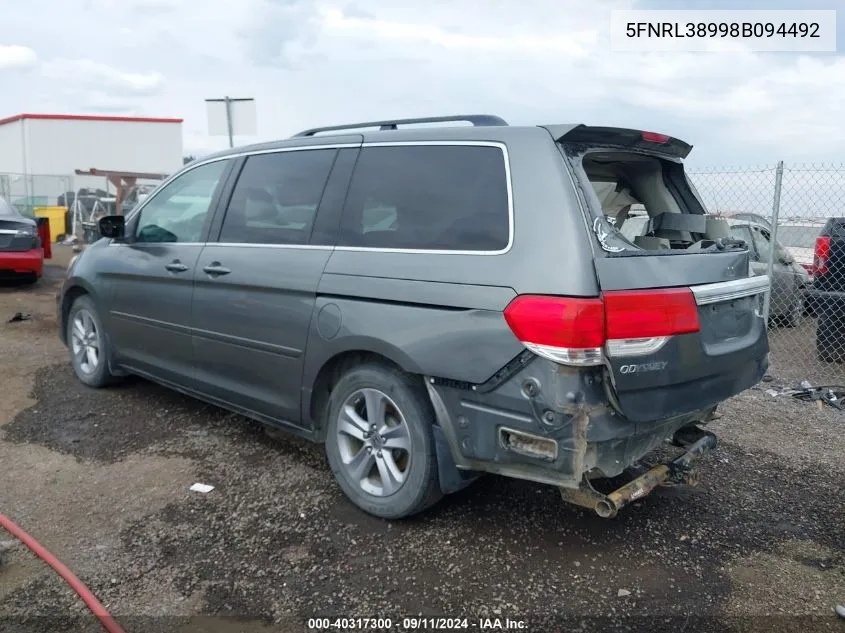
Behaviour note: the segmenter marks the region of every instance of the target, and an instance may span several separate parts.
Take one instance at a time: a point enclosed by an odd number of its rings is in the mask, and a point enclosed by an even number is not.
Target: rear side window
[[[276,244],[307,244],[326,182],[336,154],[335,149],[291,151],[256,155],[248,157],[235,186],[224,218],[219,241],[227,243]]]
[[[507,248],[510,232],[510,215],[504,153],[500,148],[489,146],[419,146],[364,147],[358,159],[344,209],[337,246],[419,250],[498,251]]]

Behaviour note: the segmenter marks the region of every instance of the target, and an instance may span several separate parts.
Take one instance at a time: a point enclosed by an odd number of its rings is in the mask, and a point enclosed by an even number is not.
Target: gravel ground
[[[257,424],[135,378],[108,390],[89,390],[75,380],[54,331],[53,280],[34,287],[0,290],[0,317],[22,310],[32,314],[34,320],[0,325],[1,369],[7,389],[0,405],[0,510],[37,538],[81,577],[130,633],[306,631],[306,618],[318,615],[377,617],[420,614],[469,617],[468,630],[480,630],[477,620],[484,617],[523,620],[527,631],[585,630],[718,631],[843,631],[832,606],[845,600],[845,510],[841,485],[845,467],[845,414],[766,393],[769,383],[727,402],[714,426],[721,447],[702,462],[699,487],[661,490],[608,521],[565,504],[551,487],[489,476],[410,521],[379,521],[352,508],[334,483],[321,447],[291,437],[271,438]],[[0,570],[0,631],[88,633],[101,630],[62,581],[22,548],[13,545]],[[187,490],[196,481],[216,486],[208,495]]]
[[[816,385],[845,385],[845,364],[819,362],[817,357],[816,340],[816,319],[804,316],[795,328],[777,327],[771,329],[769,337],[772,361],[772,372],[781,381],[790,386],[797,386],[802,381],[807,380]]]

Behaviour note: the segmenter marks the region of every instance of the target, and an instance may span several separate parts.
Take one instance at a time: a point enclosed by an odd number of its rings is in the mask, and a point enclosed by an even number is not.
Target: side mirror
[[[112,215],[104,217],[99,220],[98,225],[100,236],[112,239],[121,240],[124,238],[125,232],[125,217],[121,215]]]

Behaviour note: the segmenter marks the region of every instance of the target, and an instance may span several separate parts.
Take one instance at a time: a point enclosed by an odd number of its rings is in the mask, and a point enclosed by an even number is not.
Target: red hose
[[[28,534],[0,512],[0,527],[2,527],[18,539],[34,553],[56,571],[78,595],[92,612],[99,620],[108,633],[125,633],[124,629],[118,625],[105,608],[83,583],[60,561]]]

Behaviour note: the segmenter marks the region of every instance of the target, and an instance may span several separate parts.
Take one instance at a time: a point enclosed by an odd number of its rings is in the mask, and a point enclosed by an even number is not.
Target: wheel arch
[[[303,420],[312,427],[315,441],[325,441],[325,423],[323,416],[332,390],[339,379],[350,367],[367,363],[375,363],[404,371],[410,374],[419,376],[421,386],[423,386],[422,378],[417,367],[403,354],[398,350],[385,350],[383,345],[378,346],[382,349],[376,351],[371,345],[363,345],[359,342],[356,346],[335,353],[324,360],[312,379],[305,383],[305,391],[303,399]]]
[[[65,345],[67,345],[67,322],[71,308],[76,300],[82,296],[90,296],[96,305],[96,294],[86,283],[80,280],[74,280],[64,287],[62,292],[59,310],[60,327],[59,334],[60,338]]]

